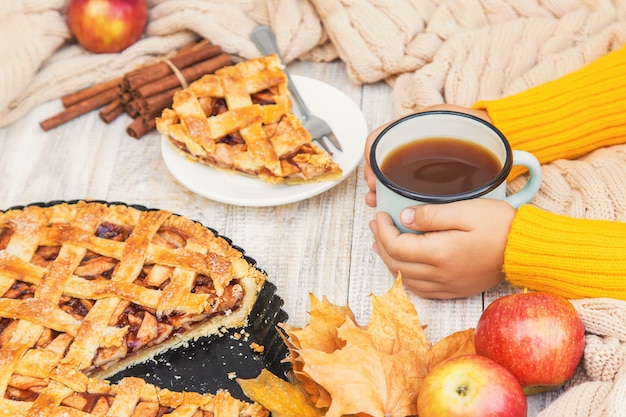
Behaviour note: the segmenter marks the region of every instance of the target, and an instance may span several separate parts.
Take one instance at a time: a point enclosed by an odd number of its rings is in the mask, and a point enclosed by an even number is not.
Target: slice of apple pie
[[[226,329],[244,326],[266,278],[236,247],[201,224],[163,210],[145,210],[124,205],[81,201],[43,206],[33,205],[0,213],[0,394],[0,398],[29,400],[44,392],[58,399],[77,391],[86,403],[97,400],[86,387],[92,378],[106,378],[136,363],[145,361],[162,352],[203,336],[218,334]],[[43,407],[52,399],[37,399]]]
[[[312,142],[312,138],[292,111],[292,100],[287,87],[288,80],[283,70],[282,63],[276,54],[253,59],[219,69],[213,74],[206,75],[175,94],[172,107],[164,110],[156,120],[157,129],[178,149],[193,160],[215,168],[256,177],[270,183],[297,183],[340,179],[342,171],[338,164],[318,146]]]

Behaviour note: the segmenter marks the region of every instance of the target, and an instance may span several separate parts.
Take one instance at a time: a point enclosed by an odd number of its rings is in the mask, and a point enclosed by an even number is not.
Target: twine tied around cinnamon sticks
[[[100,108],[99,116],[104,123],[110,123],[125,112],[134,120],[126,129],[127,134],[132,137],[138,139],[155,128],[155,118],[160,115],[163,109],[171,106],[175,92],[187,87],[189,83],[232,63],[231,57],[218,45],[212,44],[209,40],[203,39],[183,46],[170,56],[159,57],[156,61],[129,72],[120,77],[105,81],[67,95],[61,98],[64,109],[57,114],[41,122],[40,125],[43,130],[47,131],[89,112]]]

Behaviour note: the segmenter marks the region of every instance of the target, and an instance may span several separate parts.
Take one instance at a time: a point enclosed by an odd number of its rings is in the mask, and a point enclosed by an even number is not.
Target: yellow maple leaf
[[[297,385],[290,383],[276,376],[264,368],[257,377],[252,379],[242,379],[238,378],[237,381],[245,395],[252,400],[262,405],[272,412],[272,417],[321,417],[324,415],[323,411],[313,405],[308,398],[307,395],[300,390]]]

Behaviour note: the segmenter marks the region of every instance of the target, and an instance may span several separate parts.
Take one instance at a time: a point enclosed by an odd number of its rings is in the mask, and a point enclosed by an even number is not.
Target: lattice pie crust
[[[325,180],[335,180],[341,177],[341,168],[323,150],[313,143],[309,134],[292,111],[292,101],[287,88],[287,79],[278,55],[257,58],[219,69],[216,73],[206,75],[175,94],[172,107],[164,110],[156,120],[157,129],[179,150],[193,160],[219,169],[257,177],[269,183],[298,183]]]
[[[244,325],[266,277],[227,241],[200,224],[163,210],[142,210],[119,204],[79,202],[75,204],[61,203],[47,207],[31,206],[0,213],[0,393],[0,416],[159,416],[176,411],[176,416],[265,416],[268,412],[259,406],[238,401],[225,392],[215,394],[178,393],[156,387],[136,378],[124,378],[117,385],[101,380],[133,364],[144,361],[163,351],[194,339]]]

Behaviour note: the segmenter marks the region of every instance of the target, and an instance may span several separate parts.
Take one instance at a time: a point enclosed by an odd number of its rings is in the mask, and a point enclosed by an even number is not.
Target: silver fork
[[[328,123],[320,118],[312,114],[304,102],[291,79],[289,73],[285,67],[284,71],[287,76],[288,82],[288,88],[302,115],[301,120],[304,127],[311,135],[313,139],[319,143],[322,148],[332,155],[332,152],[326,142],[328,139],[339,151],[343,151],[340,144]],[[251,38],[261,53],[268,55],[274,53],[284,62],[278,48],[275,36],[271,29],[267,26],[258,26],[251,32]]]

